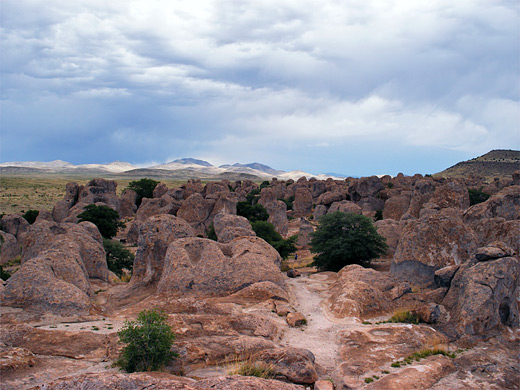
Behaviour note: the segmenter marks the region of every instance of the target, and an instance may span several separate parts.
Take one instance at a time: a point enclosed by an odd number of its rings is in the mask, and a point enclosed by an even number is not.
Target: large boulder
[[[362,214],[362,209],[360,206],[353,202],[345,200],[337,202],[333,202],[330,206],[327,212],[327,214],[329,214],[338,211],[346,213]]]
[[[88,278],[96,278],[108,283],[108,270],[106,262],[106,255],[103,246],[102,238],[96,226],[90,222],[82,222],[81,224],[63,223],[59,223],[44,221],[33,223],[27,234],[24,243],[22,255],[22,263],[38,256],[42,253],[49,249],[63,249],[70,250],[79,255],[78,261],[85,267]]]
[[[21,243],[23,243],[24,238],[31,225],[20,215],[16,214],[4,215],[0,220],[0,230],[15,236],[17,240]]]
[[[224,243],[229,243],[234,239],[238,237],[245,236],[256,236],[255,232],[253,231],[249,222],[245,217],[223,213],[220,213],[215,216],[213,224],[214,224],[215,233],[219,242]]]
[[[520,220],[520,186],[511,186],[504,189],[498,193],[492,196],[486,201],[475,205],[466,210],[464,214],[464,222],[471,225],[478,223],[482,218],[495,218],[499,217],[508,220]]]
[[[63,316],[88,314],[90,305],[89,296],[91,292],[87,271],[82,261],[78,246],[69,241],[58,248],[47,249],[38,255],[23,263],[20,269],[8,279],[1,298],[3,304],[8,306],[19,307],[37,312],[54,314]]]
[[[467,187],[463,183],[456,181],[450,181],[448,182],[436,187],[432,196],[429,202],[436,204],[439,208],[456,208],[464,210],[468,208],[470,205],[469,193]]]
[[[308,246],[312,238],[312,233],[314,232],[314,228],[312,224],[308,221],[306,219],[302,218],[300,221],[299,231],[298,236],[297,242],[297,246],[301,248],[306,247]]]
[[[17,243],[16,237],[14,235],[1,231],[0,232],[0,266],[8,262],[17,256],[21,255],[21,245]]]
[[[108,180],[100,178],[96,178],[87,183],[87,185],[79,189],[78,198],[78,203],[93,204],[100,202],[105,204],[117,211],[119,211],[120,205],[120,201],[116,194],[117,184],[115,181]]]
[[[183,219],[189,223],[198,235],[199,234],[204,235],[207,227],[205,223],[209,218],[215,204],[215,200],[206,200],[199,192],[195,192],[184,201],[177,212],[177,216]]]
[[[477,238],[477,245],[481,246],[494,241],[502,241],[513,249],[517,254],[520,253],[520,220],[506,220],[500,217],[495,218],[484,218],[479,221],[472,224],[472,228]]]
[[[350,198],[355,202],[359,201],[363,198],[371,197],[375,197],[379,192],[385,188],[385,187],[382,183],[380,178],[376,176],[372,176],[370,177],[364,177],[357,180],[353,184],[349,189]]]
[[[187,238],[174,241],[168,248],[165,259],[165,264],[162,277],[158,285],[158,292],[167,292],[171,291],[186,294],[194,294],[212,296],[228,295],[257,282],[269,281],[285,288],[283,277],[279,267],[281,260],[277,251],[259,237],[239,237],[227,244],[220,244],[208,239],[194,238]]]
[[[167,194],[161,196],[163,197],[150,199],[151,198],[143,198],[142,202],[138,209],[136,213],[136,221],[144,221],[149,218],[156,215],[168,214],[175,215],[181,206],[181,202],[178,200],[173,198]]]
[[[137,202],[138,194],[133,190],[129,189],[125,189],[122,194],[120,198],[120,202],[119,217],[122,218],[133,217],[137,210]]]
[[[450,330],[455,323],[455,330],[459,336],[468,335],[476,335],[489,336],[491,332],[501,326],[514,327],[519,327],[519,303],[517,299],[520,292],[520,262],[518,257],[504,257],[499,259],[482,262],[473,261],[461,266],[453,278],[449,291],[442,303],[451,313]]]
[[[392,262],[391,269],[392,274],[401,279],[420,286],[432,286],[434,282],[434,271],[449,265],[464,263],[472,257],[476,248],[476,237],[472,230],[463,223],[461,219],[453,216],[438,213],[431,215],[427,215],[423,218],[408,222],[404,228]]]
[[[435,190],[435,186],[434,182],[430,179],[421,179],[416,181],[412,192],[410,204],[407,213],[411,215],[416,218],[419,218],[420,211],[425,203],[429,202]]]
[[[393,257],[401,236],[402,232],[402,226],[399,222],[392,219],[384,219],[375,222],[374,225],[376,228],[378,233],[385,238],[388,249],[386,255],[383,257],[391,258]]]
[[[304,187],[300,187],[296,189],[294,196],[295,198],[293,204],[294,217],[300,217],[310,215],[312,210],[312,194],[308,188]]]
[[[158,281],[163,273],[165,257],[168,246],[176,239],[196,236],[193,228],[184,220],[172,215],[157,215],[150,218],[140,225],[139,230],[139,234],[138,249],[134,261],[132,280],[131,281],[132,285],[137,284],[146,284]]]
[[[406,213],[409,207],[411,198],[410,195],[406,195],[402,194],[404,195],[399,195],[391,197],[385,202],[383,210],[383,219],[392,219],[398,221],[400,220],[402,216]]]
[[[319,196],[317,200],[317,204],[319,205],[330,206],[332,203],[341,201],[346,199],[346,195],[345,194],[338,191],[334,192],[326,192]]]
[[[66,185],[66,193],[63,199],[55,204],[52,212],[52,216],[55,222],[59,222],[63,221],[67,216],[70,209],[77,203],[78,199],[79,190],[80,186],[75,182],[71,182]]]
[[[260,198],[258,203],[262,205],[266,210],[268,212],[269,216],[268,222],[272,223],[278,233],[285,236],[288,232],[287,205],[282,201],[277,199],[277,193],[276,188],[281,186],[277,186],[275,187],[269,187],[262,189]]]

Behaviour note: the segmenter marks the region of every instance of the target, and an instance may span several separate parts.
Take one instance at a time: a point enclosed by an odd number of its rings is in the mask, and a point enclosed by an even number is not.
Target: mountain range
[[[292,171],[288,172],[274,169],[266,165],[255,162],[246,164],[237,163],[222,165],[217,167],[206,161],[192,158],[182,158],[167,163],[145,167],[140,167],[127,162],[118,161],[107,164],[89,164],[75,165],[65,161],[59,160],[48,162],[29,161],[23,162],[10,162],[0,163],[0,173],[33,174],[67,174],[90,175],[101,174],[111,176],[144,177],[168,177],[174,179],[184,179],[191,178],[200,179],[259,180],[270,179],[274,177],[283,180],[291,179],[296,180],[301,177],[324,179],[335,176],[324,174],[316,175],[301,171]]]

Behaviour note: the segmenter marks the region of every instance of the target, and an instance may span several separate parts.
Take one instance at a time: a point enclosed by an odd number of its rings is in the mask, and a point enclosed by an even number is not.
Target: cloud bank
[[[427,173],[442,170],[453,163],[498,148],[520,148],[519,2],[515,1],[343,1],[285,0],[256,2],[244,1],[75,1],[50,0],[45,2],[4,0],[1,5],[1,161],[62,159],[77,163],[107,162],[119,159],[132,162],[165,161],[185,156],[205,158],[214,163],[259,161],[284,170],[301,169],[313,172],[337,172],[355,175],[383,173]]]

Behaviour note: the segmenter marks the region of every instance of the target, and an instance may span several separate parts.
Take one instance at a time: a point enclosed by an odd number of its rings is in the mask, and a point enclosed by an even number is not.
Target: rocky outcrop
[[[129,189],[125,189],[122,194],[120,198],[120,202],[119,215],[120,218],[124,218],[133,217],[137,210],[137,202],[138,194],[133,190]]]
[[[429,202],[434,204],[441,208],[456,208],[464,210],[468,208],[470,205],[469,193],[467,187],[463,184],[457,181],[450,181],[435,188],[434,192]]]
[[[257,364],[262,364],[270,369],[275,378],[299,384],[313,384],[318,378],[315,363],[315,357],[311,352],[305,349],[297,348],[277,348],[259,352],[253,355],[250,359]]]
[[[140,225],[139,232],[139,236],[138,249],[135,257],[131,284],[148,284],[158,281],[161,277],[164,267],[164,260],[168,246],[176,239],[196,236],[191,226],[185,221],[172,215],[157,215],[150,218]]]
[[[358,205],[353,202],[345,200],[339,202],[335,202],[331,204],[329,210],[328,208],[327,214],[329,214],[338,211],[346,213],[362,214],[362,208]]]
[[[21,245],[17,243],[16,237],[12,234],[7,233],[0,230],[0,266],[8,262],[17,256],[21,255]]]
[[[294,217],[300,217],[310,215],[312,210],[312,195],[308,188],[304,187],[300,187],[295,190],[294,196],[295,198],[293,204]]]
[[[378,233],[385,238],[388,248],[387,253],[382,257],[392,258],[394,255],[402,233],[402,225],[397,221],[390,219],[385,219],[374,222],[374,226],[376,227]]]
[[[277,200],[277,196],[276,189],[271,187],[266,188],[262,189],[260,198],[258,203],[262,205],[267,211],[269,215],[268,221],[273,225],[278,233],[285,236],[288,232],[287,206],[282,200]]]
[[[392,219],[398,221],[400,220],[402,216],[406,213],[409,207],[410,203],[410,195],[398,195],[389,198],[384,204],[383,213],[383,219]]]
[[[520,220],[520,186],[511,186],[504,189],[498,193],[492,196],[486,201],[475,205],[469,208],[464,214],[464,222],[468,224],[473,225],[484,219],[495,218],[503,218],[506,220]]]
[[[56,203],[53,209],[52,214],[54,221],[59,222],[63,221],[67,216],[70,209],[77,203],[78,199],[79,190],[80,188],[78,184],[74,182],[71,182],[66,185],[66,193],[64,199]]]
[[[79,224],[65,223],[60,224],[46,221],[42,221],[32,225],[26,236],[24,243],[22,258],[22,264],[30,259],[38,256],[47,250],[64,248],[75,253],[79,256],[78,261],[85,267],[88,278],[96,278],[106,282],[108,281],[108,272],[102,238],[96,226],[90,222],[83,222]]]
[[[298,247],[303,248],[308,246],[312,238],[312,233],[314,232],[314,228],[312,224],[308,221],[305,219],[303,217],[300,221],[297,244]]]
[[[438,214],[428,215],[418,220],[410,221],[404,228],[392,262],[391,269],[392,274],[402,280],[422,286],[432,286],[434,282],[434,271],[449,265],[464,263],[472,257],[476,248],[476,238],[472,230],[463,223],[459,218],[448,215]]]
[[[204,235],[207,227],[205,223],[209,218],[215,204],[215,201],[204,199],[202,195],[198,193],[194,193],[184,201],[177,212],[177,216],[183,219],[189,223],[198,235],[199,234]]]
[[[428,179],[423,179],[416,181],[414,186],[411,197],[410,205],[408,209],[407,213],[418,219],[420,211],[425,203],[429,202],[435,190],[435,186],[433,181]]]
[[[228,243],[237,237],[246,236],[256,236],[255,232],[253,231],[249,222],[245,217],[223,213],[220,213],[215,216],[213,224],[214,224],[215,233],[219,242],[224,243]]]
[[[357,202],[361,200],[362,198],[375,197],[379,192],[385,188],[385,187],[382,183],[380,178],[376,176],[372,176],[370,177],[365,177],[361,178],[354,182],[352,186],[349,187],[349,191],[350,197],[352,201]]]
[[[453,325],[458,336],[469,335],[481,335],[489,336],[492,332],[501,326],[518,327],[519,323],[519,310],[517,298],[520,291],[520,260],[516,257],[503,257],[495,260],[489,259],[482,262],[473,261],[463,265],[454,276],[448,293],[442,302],[450,312],[451,320],[447,330],[453,330]]]
[[[0,226],[1,230],[14,236],[20,244],[22,244],[25,236],[31,225],[20,215],[16,214],[4,215],[0,220]]]
[[[85,187],[79,189],[78,198],[78,203],[93,204],[100,202],[106,204],[114,210],[119,211],[120,203],[119,199],[116,194],[117,184],[115,181],[108,180],[100,178],[96,178],[87,183]]]
[[[329,206],[333,203],[335,202],[339,202],[346,199],[346,195],[342,193],[338,192],[326,192],[319,196],[317,200],[317,204],[320,205]]]
[[[227,244],[219,244],[211,240],[196,238],[189,238],[177,240],[170,245],[166,254],[163,274],[158,286],[158,292],[174,292],[212,296],[227,295],[240,290],[252,284],[265,281],[270,281],[282,287],[286,286],[279,268],[280,258],[276,250],[259,237],[240,237]]]

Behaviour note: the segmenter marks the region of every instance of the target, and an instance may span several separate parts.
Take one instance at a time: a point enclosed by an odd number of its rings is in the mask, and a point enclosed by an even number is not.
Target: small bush
[[[153,198],[153,192],[155,187],[160,183],[152,179],[144,178],[139,180],[130,182],[127,188],[136,191],[137,195],[136,203],[139,208],[143,198]]]
[[[391,365],[391,367],[397,368],[401,367],[401,363],[399,362],[393,362]]]
[[[175,336],[170,327],[166,322],[167,318],[166,314],[162,311],[150,310],[146,310],[138,314],[136,321],[127,321],[122,329],[118,333],[121,342],[126,344],[123,349],[120,357],[116,363],[128,372],[143,371],[154,371],[158,370],[171,361],[177,355],[171,351]]]
[[[33,224],[36,220],[39,214],[39,211],[30,209],[21,216],[30,224]]]
[[[5,281],[10,278],[11,274],[7,271],[3,270],[2,266],[0,264],[0,279],[4,280]]]
[[[124,274],[124,269],[131,271],[133,267],[134,258],[134,254],[128,250],[119,242],[108,239],[103,239],[103,244],[106,254],[107,265],[110,271],[114,272],[119,278]]]
[[[291,237],[286,240],[277,232],[272,224],[266,221],[258,221],[251,223],[251,225],[257,236],[263,239],[275,248],[283,259],[285,259],[292,253],[296,250],[295,243],[297,237],[295,236]]]
[[[258,204],[253,205],[247,202],[237,202],[237,214],[246,218],[251,222],[262,221],[267,221],[269,215],[266,209],[262,205]]]
[[[469,196],[470,200],[470,206],[484,202],[489,199],[490,195],[482,191],[482,187],[479,189],[468,189]]]
[[[119,221],[119,216],[118,212],[107,206],[103,205],[99,206],[92,204],[85,206],[84,211],[78,215],[79,221],[77,222],[89,221],[95,224],[104,238],[110,239],[116,235],[119,228],[126,227],[123,223]]]
[[[371,377],[368,377],[364,379],[364,382],[368,384],[369,383],[371,383],[375,380]]]
[[[417,314],[411,312],[406,310],[396,310],[390,319],[385,322],[394,323],[406,323],[417,324],[419,323],[419,319],[417,315]]]

